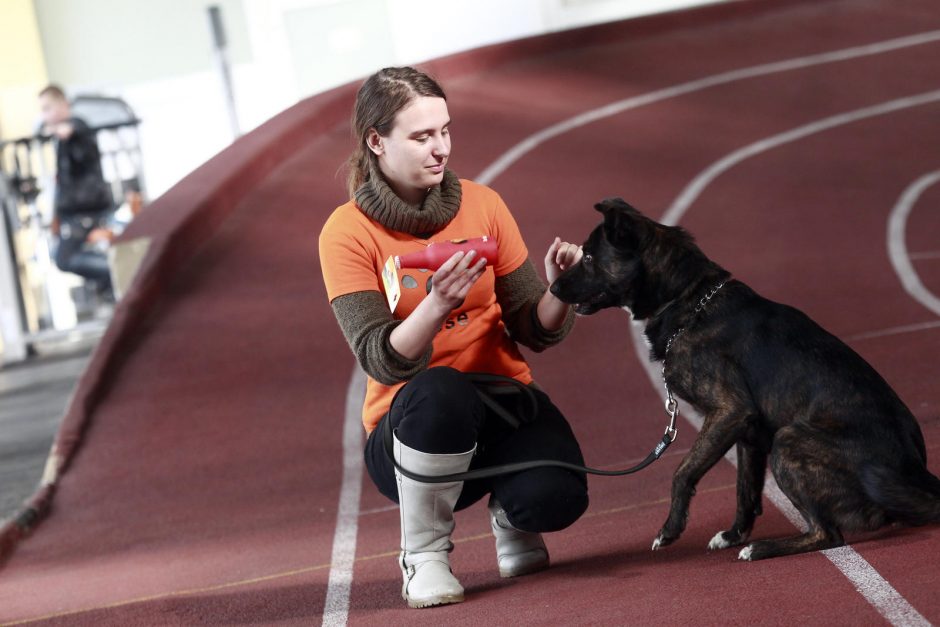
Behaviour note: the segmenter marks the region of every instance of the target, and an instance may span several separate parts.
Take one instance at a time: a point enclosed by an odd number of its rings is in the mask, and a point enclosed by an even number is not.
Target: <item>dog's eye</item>
[[[584,254],[582,258],[582,262],[586,264],[590,264],[593,262],[593,258],[591,254]]]

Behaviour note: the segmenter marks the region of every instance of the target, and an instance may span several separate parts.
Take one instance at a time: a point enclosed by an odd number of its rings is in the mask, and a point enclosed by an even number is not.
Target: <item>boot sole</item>
[[[546,559],[545,561],[537,562],[522,566],[516,569],[499,569],[499,573],[502,578],[512,578],[536,573],[548,569],[550,566],[550,562]]]
[[[459,603],[464,601],[464,594],[459,595],[448,595],[422,600],[417,600],[405,597],[409,607],[413,609],[420,609],[442,605]]]

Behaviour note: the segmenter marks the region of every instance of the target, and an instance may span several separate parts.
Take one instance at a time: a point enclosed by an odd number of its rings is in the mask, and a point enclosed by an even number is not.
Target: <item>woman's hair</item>
[[[420,96],[446,98],[444,91],[436,81],[426,74],[411,67],[387,67],[373,74],[362,84],[357,95],[351,123],[353,135],[357,143],[347,162],[349,171],[346,185],[352,198],[360,185],[378,171],[377,157],[365,144],[370,129],[374,128],[379,135],[385,137],[391,130],[396,114],[415,98]]]

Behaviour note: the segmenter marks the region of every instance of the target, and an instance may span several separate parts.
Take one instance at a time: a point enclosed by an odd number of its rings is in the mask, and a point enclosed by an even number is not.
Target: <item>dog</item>
[[[737,512],[730,528],[717,534],[708,545],[710,550],[746,544],[760,510],[767,461],[778,485],[805,519],[808,531],[792,537],[752,541],[737,556],[749,561],[843,546],[845,532],[874,530],[893,523],[920,525],[940,521],[940,480],[927,470],[924,438],[916,419],[885,380],[860,355],[797,309],[765,299],[706,256],[684,229],[655,223],[618,197],[594,205],[604,219],[584,243],[582,259],[562,274],[551,287],[551,293],[585,316],[607,307],[623,307],[644,323],[653,361],[666,360],[665,379],[670,389],[704,416],[703,427],[673,476],[669,515],[653,543],[654,551],[675,542],[686,528],[689,505],[698,481],[735,445],[738,459]]]

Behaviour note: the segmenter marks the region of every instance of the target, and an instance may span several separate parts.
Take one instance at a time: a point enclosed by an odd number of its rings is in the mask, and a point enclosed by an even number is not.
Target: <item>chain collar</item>
[[[667,341],[663,357],[661,374],[662,374],[664,388],[666,393],[665,410],[670,419],[670,423],[665,432],[673,442],[677,436],[676,421],[679,414],[679,408],[678,403],[668,386],[666,379],[666,367],[668,354],[674,342],[684,331],[686,327],[680,327],[671,335]],[[700,300],[695,308],[694,313],[700,313],[720,289],[725,285],[727,281],[723,281],[715,286],[704,296]]]

